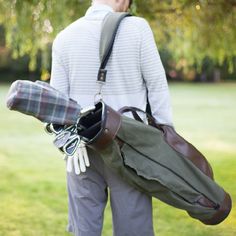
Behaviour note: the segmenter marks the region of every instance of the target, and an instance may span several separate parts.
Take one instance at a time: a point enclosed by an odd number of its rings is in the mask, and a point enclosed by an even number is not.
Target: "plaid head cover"
[[[33,82],[24,80],[17,80],[12,84],[8,93],[6,102],[7,106],[10,110],[14,110],[34,117],[45,123],[51,123],[61,125],[70,125],[75,124],[79,116],[81,108],[78,103],[59,91],[55,89],[48,84],[44,82],[40,81]]]

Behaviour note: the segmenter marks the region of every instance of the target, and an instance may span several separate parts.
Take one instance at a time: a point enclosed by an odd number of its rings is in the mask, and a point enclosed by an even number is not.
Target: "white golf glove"
[[[66,155],[64,159],[66,160],[66,166],[67,172],[71,172],[70,173],[74,171],[75,174],[78,175],[82,173],[86,172],[86,167],[89,167],[90,165],[88,156],[85,144],[83,141],[81,141],[77,149],[73,155]]]

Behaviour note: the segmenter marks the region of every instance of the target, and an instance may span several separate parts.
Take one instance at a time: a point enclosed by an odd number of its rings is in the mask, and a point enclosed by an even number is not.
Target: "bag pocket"
[[[163,186],[166,188],[178,197],[191,204],[195,204],[205,208],[213,209],[217,208],[218,204],[217,204],[212,201],[208,199],[201,193],[197,191],[193,188],[189,182],[185,180],[186,176],[181,176],[177,175],[174,171],[165,166],[160,163],[156,162],[152,159],[149,159],[148,157],[134,149],[133,147],[126,143],[124,143],[121,148],[121,157],[122,155],[124,165],[130,168],[135,171],[137,175],[147,180],[152,181],[153,185],[152,187],[155,188],[155,183]],[[147,193],[150,189],[146,189]],[[205,201],[202,200],[204,198],[207,200]]]

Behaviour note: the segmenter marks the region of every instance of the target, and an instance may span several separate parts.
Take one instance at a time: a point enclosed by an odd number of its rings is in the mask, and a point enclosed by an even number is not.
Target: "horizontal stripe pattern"
[[[118,30],[111,56],[107,65],[107,81],[102,90],[104,97],[113,102],[110,106],[119,109],[117,104],[127,106],[137,106],[140,108],[145,109],[146,104],[147,90],[149,99],[154,116],[161,123],[165,123],[172,124],[171,108],[168,87],[164,69],[156,46],[151,28],[145,19],[131,16],[124,19],[121,24]],[[98,92],[99,86],[96,81],[98,70],[100,65],[99,54],[99,43],[101,31],[101,24],[104,17],[108,12],[107,8],[100,12],[96,10],[96,6],[92,6],[86,15],[73,23],[59,33],[53,43],[52,62],[51,85],[75,99],[82,105],[91,105],[91,98]],[[86,95],[89,102],[85,101]],[[142,103],[138,102],[141,98]]]

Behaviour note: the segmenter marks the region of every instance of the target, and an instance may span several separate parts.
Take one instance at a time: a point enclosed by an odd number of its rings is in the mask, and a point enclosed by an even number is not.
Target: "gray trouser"
[[[151,198],[128,185],[120,178],[104,165],[101,157],[89,148],[88,153],[91,165],[86,172],[78,176],[73,173],[67,173],[67,181],[69,201],[69,221],[68,230],[78,236],[101,236],[102,232],[104,207],[106,206],[108,195],[108,189],[109,187],[110,198],[110,202],[112,213],[113,228],[114,236],[153,236],[152,207],[152,203]]]

